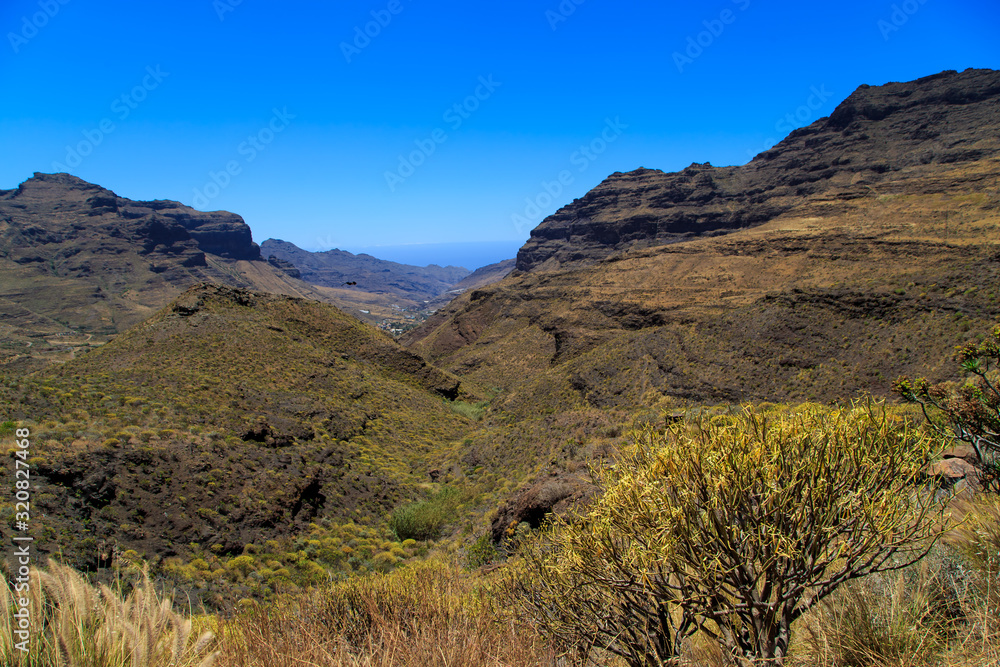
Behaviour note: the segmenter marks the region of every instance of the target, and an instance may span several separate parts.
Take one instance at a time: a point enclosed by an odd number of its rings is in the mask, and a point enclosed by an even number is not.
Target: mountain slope
[[[997,153],[1000,140],[1000,71],[971,69],[961,73],[948,71],[911,82],[860,87],[828,117],[791,133],[787,138],[743,167],[717,167],[695,164],[680,172],[669,173],[648,169],[613,174],[590,192],[541,222],[517,255],[517,270],[526,271],[586,264],[629,249],[654,246],[756,226],[783,215],[809,216],[811,208],[829,208],[829,202],[864,197],[881,183],[931,177],[941,165],[968,163]]]
[[[510,259],[481,267],[455,284],[447,291],[429,302],[428,306],[435,309],[443,307],[455,297],[467,291],[483,287],[498,282],[511,273],[515,269],[516,259]]]
[[[1000,200],[996,191],[1000,171],[1000,73],[975,71],[930,77],[911,83],[859,89],[828,118],[798,131],[744,168],[696,167],[674,175],[644,170],[613,176],[593,192],[541,224],[518,257],[519,271],[497,284],[463,295],[403,340],[414,349],[470,382],[507,389],[504,407],[520,415],[578,407],[634,407],[672,401],[835,400],[867,391],[885,395],[893,378],[904,372],[949,378],[953,367],[944,363],[961,337],[988,330],[1000,315]],[[633,240],[620,234],[644,215],[658,222]],[[936,136],[938,153],[912,154],[924,136]],[[771,171],[776,185],[762,186],[753,171]],[[656,200],[664,204],[653,218],[639,211]],[[744,175],[744,185],[722,181]]]
[[[161,557],[184,552],[192,541],[216,553],[239,554],[247,543],[291,535],[324,516],[341,520],[380,517],[429,479],[428,472],[458,458],[455,452],[472,422],[449,409],[449,400],[459,395],[459,382],[400,347],[391,338],[324,303],[211,285],[193,287],[155,315],[96,350],[26,378],[3,383],[0,393],[10,416],[32,429],[37,511],[47,516],[39,549],[62,552],[80,567],[101,565],[102,542]]]
[[[0,328],[4,341],[0,349],[0,361],[36,367],[32,360],[66,360],[76,348],[98,344],[149,316],[194,283],[209,282],[332,301],[332,296],[290,276],[285,268],[261,260],[258,246],[252,242],[250,229],[239,216],[225,212],[203,213],[171,201],[136,202],[116,196],[113,192],[70,175],[39,173],[13,190],[0,191]]]
[[[419,302],[437,297],[471,273],[466,269],[452,266],[442,267],[435,265],[419,267],[383,260],[364,254],[357,255],[336,249],[323,252],[308,252],[286,241],[267,239],[261,246],[261,253],[268,258],[272,256],[290,263],[300,271],[302,279],[312,284],[330,287],[340,287],[349,282],[356,283],[357,290],[368,292],[386,292]]]

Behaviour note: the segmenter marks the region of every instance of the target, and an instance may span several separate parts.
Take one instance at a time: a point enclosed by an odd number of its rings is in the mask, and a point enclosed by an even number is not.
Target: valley
[[[10,456],[15,427],[31,429],[36,548],[101,582],[146,571],[208,612],[226,615],[375,573],[389,576],[448,557],[485,578],[554,516],[567,517],[602,496],[597,473],[613,469],[637,439],[701,432],[750,406],[780,421],[799,409],[817,424],[862,400],[887,401],[889,422],[918,430],[920,409],[900,404],[892,383],[902,375],[957,388],[966,377],[955,358],[955,345],[983,344],[1000,319],[1000,71],[971,69],[881,86],[862,86],[833,111],[742,166],[693,165],[674,174],[647,168],[618,172],[541,222],[514,259],[480,268],[405,265],[338,250],[312,253],[275,238],[256,245],[246,222],[233,212],[201,212],[170,200],[133,201],[68,174],[38,174],[0,196],[0,433]]]

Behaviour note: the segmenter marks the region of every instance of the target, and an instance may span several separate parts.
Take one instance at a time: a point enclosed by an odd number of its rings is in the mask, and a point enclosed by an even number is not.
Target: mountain
[[[451,286],[449,290],[430,301],[429,305],[433,308],[439,308],[444,306],[455,297],[469,290],[479,288],[500,281],[515,269],[516,260],[514,258],[481,267],[458,282]]]
[[[515,269],[516,259],[510,259],[481,267],[452,286],[452,290],[465,290],[474,289],[488,285],[498,281],[505,277]]]
[[[48,553],[61,551],[69,561],[88,570],[103,564],[111,544],[161,558],[187,553],[190,542],[219,554],[239,555],[245,544],[291,535],[324,518],[377,520],[396,504],[413,497],[432,469],[445,469],[472,423],[449,408],[451,399],[466,395],[456,378],[435,369],[386,335],[325,303],[216,285],[198,285],[102,347],[64,363],[0,385],[6,418],[29,421],[34,439],[32,479],[40,491],[31,502],[47,533],[37,544]]]
[[[517,270],[524,271],[584,265],[625,251],[747,229],[784,216],[823,216],[836,203],[868,196],[884,182],[918,190],[944,166],[971,162],[995,155],[998,147],[1000,74],[994,70],[970,70],[960,73],[949,71],[906,83],[891,83],[881,86],[861,86],[828,117],[793,132],[783,141],[742,167],[718,167],[697,163],[675,174],[649,169],[613,174],[584,196],[542,221],[517,255]]]
[[[496,408],[524,416],[590,406],[602,409],[709,402],[839,400],[867,391],[884,395],[899,374],[927,374],[936,379],[953,379],[952,346],[976,332],[987,332],[1000,316],[1000,198],[1000,71],[970,70],[877,87],[862,86],[827,117],[797,131],[744,167],[693,166],[673,175],[647,169],[613,175],[591,192],[542,222],[518,255],[516,271],[501,282],[463,294],[403,340],[409,347],[469,382],[504,390]]]
[[[0,191],[0,315],[5,336],[0,349],[0,362],[35,367],[39,361],[66,360],[78,350],[100,343],[146,318],[193,284],[206,282],[332,301],[336,295],[316,288],[294,278],[294,270],[279,262],[270,263],[261,258],[259,247],[251,241],[251,231],[240,216],[226,212],[203,213],[173,201],[133,201],[71,175],[37,173],[14,190]]]
[[[355,283],[358,291],[393,294],[419,303],[438,297],[471,273],[462,267],[432,265],[419,267],[379,259],[367,254],[356,255],[337,249],[321,252],[306,251],[289,242],[269,238],[261,246],[261,251],[264,256],[286,261],[293,265],[300,272],[302,280],[317,285],[338,288],[347,283]]]

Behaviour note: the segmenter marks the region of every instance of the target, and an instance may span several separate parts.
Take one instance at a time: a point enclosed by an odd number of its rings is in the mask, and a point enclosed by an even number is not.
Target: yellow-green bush
[[[697,631],[714,638],[739,659],[781,660],[788,652],[792,624],[848,580],[905,566],[924,556],[941,532],[943,507],[934,494],[919,487],[923,469],[940,445],[934,438],[887,417],[882,409],[859,405],[838,411],[810,405],[786,414],[762,415],[748,407],[739,414],[713,417],[690,430],[685,425],[663,435],[649,430],[636,434],[635,443],[612,468],[594,471],[606,491],[591,509],[574,519],[560,521],[524,552],[532,576],[525,577],[525,593],[539,625],[566,644],[611,651],[635,666],[672,658],[680,652],[684,638]]]

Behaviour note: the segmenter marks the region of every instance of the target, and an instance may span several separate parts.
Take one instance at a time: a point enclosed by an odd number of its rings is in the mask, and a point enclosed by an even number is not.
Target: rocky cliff
[[[236,214],[221,211],[204,213],[172,201],[133,201],[70,174],[36,174],[15,189],[0,191],[0,313],[4,334],[0,349],[0,365],[66,360],[75,350],[98,344],[148,316],[193,284],[206,282],[325,300],[335,300],[294,278],[294,269],[264,261],[246,223]]]
[[[902,374],[951,379],[953,346],[991,328],[1000,318],[1000,191],[1000,71],[947,72],[912,82],[859,88],[831,116],[799,130],[746,166],[726,169],[697,164],[673,175],[646,169],[612,177],[541,224],[518,256],[518,271],[499,282],[461,295],[404,339],[414,349],[468,381],[507,390],[505,409],[529,415],[576,405],[628,409],[665,400],[699,402],[845,400],[865,392],[886,395],[893,379]]]
[[[909,82],[874,86],[862,85],[829,116],[791,133],[787,138],[743,167],[714,167],[709,164],[693,164],[680,172],[668,173],[648,168],[613,174],[590,192],[542,221],[517,255],[517,270],[526,271],[587,264],[631,249],[667,244],[698,237],[714,236],[763,224],[795,209],[821,208],[832,200],[848,200],[866,196],[881,183],[928,179],[939,168],[973,162],[996,152],[1000,142],[1000,71],[970,69],[963,72],[948,71]]]

